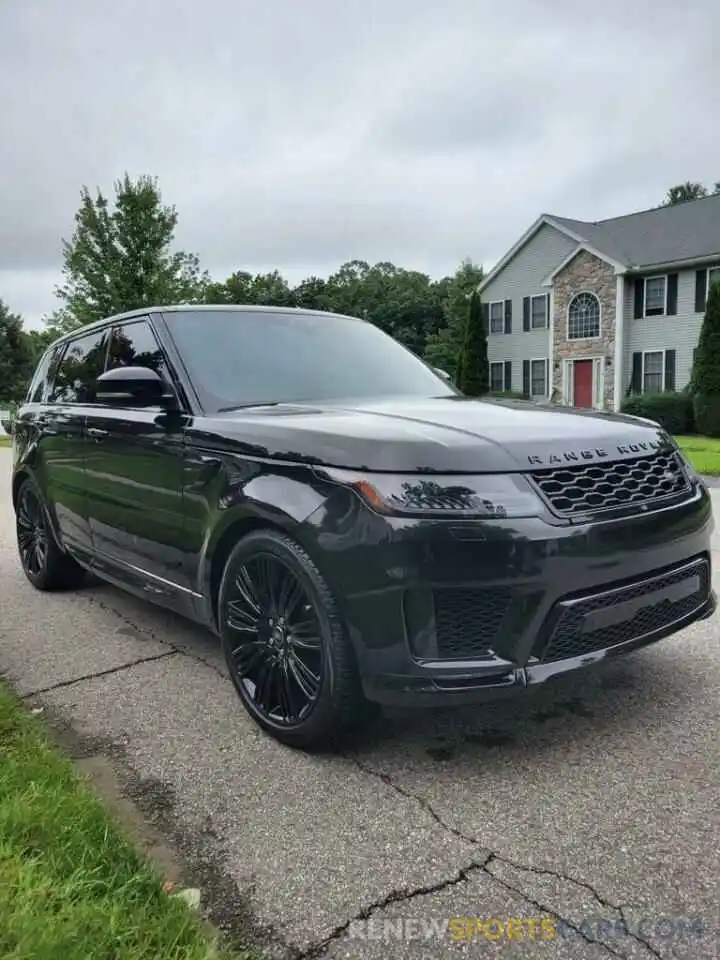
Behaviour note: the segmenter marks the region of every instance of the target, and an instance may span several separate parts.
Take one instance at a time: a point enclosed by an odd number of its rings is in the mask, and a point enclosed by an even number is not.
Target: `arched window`
[[[574,297],[569,306],[568,325],[568,340],[598,337],[600,334],[600,304],[598,298],[592,293],[583,292]]]

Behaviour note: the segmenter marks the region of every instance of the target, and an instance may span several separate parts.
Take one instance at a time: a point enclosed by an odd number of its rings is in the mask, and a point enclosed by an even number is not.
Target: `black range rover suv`
[[[713,612],[709,543],[712,521],[709,493],[666,433],[646,420],[523,403],[469,399],[379,329],[358,319],[310,311],[239,307],[162,307],[107,319],[60,339],[43,356],[14,427],[13,493],[20,558],[29,581],[43,591],[80,585],[87,571],[197,621],[219,634],[239,698],[255,720],[282,741],[308,750],[330,747],[363,716],[366,703],[425,704],[471,702],[528,688],[549,678],[660,639]]]

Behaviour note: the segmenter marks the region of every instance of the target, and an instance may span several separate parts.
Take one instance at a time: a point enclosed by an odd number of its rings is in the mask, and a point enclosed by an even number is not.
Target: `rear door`
[[[114,573],[155,595],[189,594],[183,547],[183,490],[184,418],[181,413],[169,413],[160,406],[135,408],[97,405],[87,419],[88,444],[87,489],[88,512],[97,564],[111,564]],[[157,371],[173,390],[173,379],[163,352],[148,317],[142,317],[113,328],[109,347],[107,369],[125,366],[146,366]]]
[[[85,462],[87,446],[84,424],[86,414],[94,402],[94,387],[97,377],[103,372],[109,331],[102,329],[68,341],[60,350],[55,367],[50,373],[42,402],[30,410],[37,442],[34,468],[63,543],[76,552],[86,555],[91,551],[91,538],[86,509]]]

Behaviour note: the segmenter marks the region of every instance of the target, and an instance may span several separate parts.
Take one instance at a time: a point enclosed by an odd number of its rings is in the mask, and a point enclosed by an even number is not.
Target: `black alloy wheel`
[[[46,517],[38,495],[30,484],[26,483],[22,488],[17,506],[16,520],[17,540],[22,565],[26,574],[31,580],[41,578],[46,573],[49,544],[49,532]]]
[[[76,561],[59,547],[53,535],[47,511],[38,488],[31,479],[27,478],[23,482],[18,493],[16,504],[16,533],[18,550],[23,571],[33,586],[40,590],[47,591],[70,589],[81,586],[86,581],[87,573]]]
[[[243,705],[257,723],[283,743],[310,751],[335,747],[362,715],[363,700],[352,651],[336,611],[335,602],[324,580],[301,546],[273,529],[251,533],[237,544],[227,562],[219,592],[218,611],[219,629],[230,674]]]

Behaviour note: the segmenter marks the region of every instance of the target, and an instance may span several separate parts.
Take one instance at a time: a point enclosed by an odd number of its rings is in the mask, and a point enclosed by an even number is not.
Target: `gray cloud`
[[[678,3],[610,0],[602,5],[518,0],[503,5],[475,0],[375,0],[304,0],[226,0],[109,4],[86,0],[64,5],[38,0],[32,4],[4,4],[0,9],[0,100],[3,110],[0,150],[0,296],[33,321],[54,306],[52,291],[60,266],[60,239],[70,235],[82,183],[110,194],[113,180],[125,172],[158,174],[166,201],[177,204],[180,216],[178,240],[219,277],[233,269],[281,269],[292,279],[311,272],[326,273],[348,258],[385,259],[441,275],[467,255],[490,266],[542,210],[595,219],[654,205],[672,183],[689,178],[712,182],[720,177],[720,145],[713,121],[720,70],[710,46],[720,26],[720,10],[714,0],[698,0],[680,10]]]

